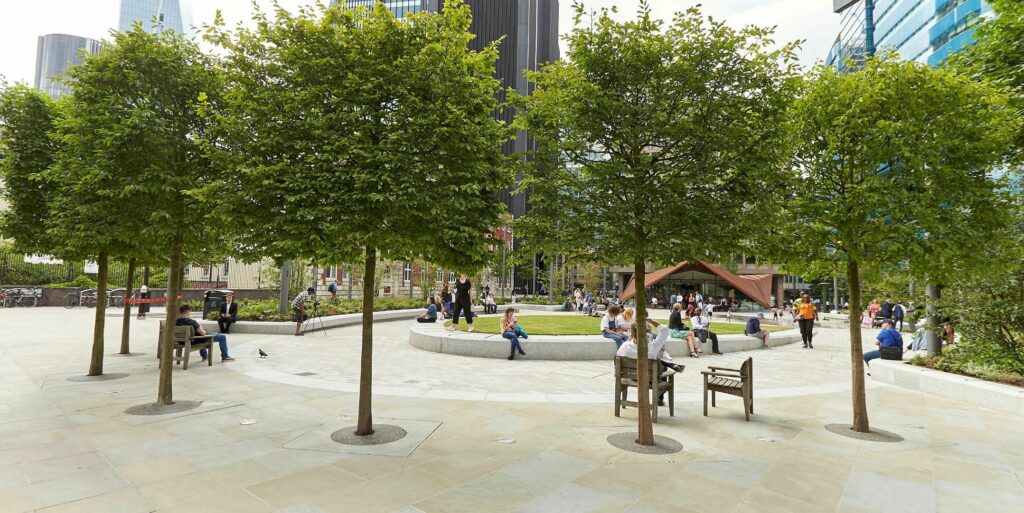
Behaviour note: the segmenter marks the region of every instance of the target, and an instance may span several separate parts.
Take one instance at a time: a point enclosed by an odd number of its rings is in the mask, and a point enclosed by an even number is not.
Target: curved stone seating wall
[[[411,326],[409,336],[409,344],[421,350],[456,355],[487,358],[508,358],[510,342],[498,334],[482,333],[447,332],[440,324]],[[536,335],[520,341],[529,360],[610,360],[615,356],[616,348],[614,342],[599,335],[571,336],[548,336]],[[742,335],[719,335],[720,350],[725,353],[754,350],[762,348],[759,339]],[[773,333],[768,340],[773,347],[801,341],[800,333],[796,329]],[[668,351],[674,358],[685,357],[689,353],[683,340],[669,338]],[[703,346],[706,354],[711,352],[710,342]]]
[[[231,333],[248,334],[291,335],[295,333],[295,322],[247,321],[240,321],[231,325]],[[362,324],[362,313],[355,313],[330,316],[325,316],[310,322],[305,326],[307,331],[312,331],[320,329],[322,320],[323,327],[328,329]],[[424,313],[424,309],[409,309],[405,310],[379,311],[373,313],[374,322],[402,320],[410,320]],[[199,320],[201,326],[210,332],[217,333],[219,329],[217,322],[208,320]],[[162,330],[164,320],[160,319],[160,326]]]

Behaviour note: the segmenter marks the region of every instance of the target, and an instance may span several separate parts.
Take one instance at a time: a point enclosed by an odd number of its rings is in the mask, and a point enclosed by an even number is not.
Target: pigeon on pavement
[[[258,348],[259,356],[260,358],[264,358],[268,357],[268,354],[260,348],[259,350]]]

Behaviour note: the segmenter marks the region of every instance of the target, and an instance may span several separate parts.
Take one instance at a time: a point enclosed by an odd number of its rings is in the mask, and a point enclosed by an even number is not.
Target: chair
[[[627,397],[628,387],[638,387],[637,374],[637,360],[630,358],[615,356],[615,404],[614,413],[616,417],[620,416],[620,408],[628,406],[639,407],[638,402],[628,401]],[[658,398],[663,391],[667,391],[670,416],[674,416],[674,374],[665,378],[660,377],[661,371],[659,362],[653,360],[648,360],[648,373],[651,395],[650,405],[652,414],[652,421],[657,424],[658,418]]]
[[[739,369],[734,369],[709,365],[709,371],[702,371],[704,382],[704,416],[708,416],[708,392],[711,391],[711,401],[712,407],[716,407],[716,392],[738,396],[743,399],[745,417],[748,422],[753,411],[753,397],[752,358],[747,357]]]
[[[176,364],[180,362],[183,363],[183,371],[188,369],[189,356],[191,352],[205,348],[208,352],[208,366],[212,366],[213,355],[212,348],[213,337],[211,335],[201,336],[194,335],[193,326],[174,326],[174,354],[171,361]]]

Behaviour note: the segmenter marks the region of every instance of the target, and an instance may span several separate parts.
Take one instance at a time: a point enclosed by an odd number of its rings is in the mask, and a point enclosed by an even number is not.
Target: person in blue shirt
[[[428,298],[428,303],[426,307],[426,312],[422,315],[416,318],[418,323],[433,323],[437,321],[438,315],[437,307],[435,298],[432,296]]]
[[[762,342],[764,349],[769,349],[768,339],[769,341],[769,331],[761,329],[760,320],[764,318],[763,313],[759,312],[756,316],[748,319],[746,323],[745,332],[746,335],[760,339]]]
[[[884,350],[889,355],[895,356],[897,353],[902,360],[902,339],[900,333],[893,328],[894,321],[888,318],[883,320],[882,325],[882,330],[878,335],[875,344],[879,349],[866,352],[863,356],[864,362],[870,367],[869,361],[876,359],[881,358]],[[884,348],[894,348],[892,349],[882,349]],[[889,357],[884,359],[891,359]]]

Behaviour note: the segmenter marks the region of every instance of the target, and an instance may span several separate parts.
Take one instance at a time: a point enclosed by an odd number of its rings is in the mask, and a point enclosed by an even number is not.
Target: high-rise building
[[[69,67],[83,63],[83,53],[94,54],[99,51],[100,45],[98,41],[83,37],[65,34],[49,34],[38,38],[37,56],[34,80],[34,87],[46,93],[55,98],[70,93],[70,88],[62,83],[58,79],[64,76]]]
[[[920,62],[933,66],[941,65],[948,57],[973,41],[976,27],[994,12],[991,5],[984,0],[833,0],[835,12],[843,15],[840,32],[826,60],[828,65],[844,69],[851,64],[855,65],[874,52],[894,51],[903,59]]]
[[[560,60],[558,32],[558,0],[466,0],[474,15],[470,30],[476,37],[469,43],[472,49],[479,50],[501,38],[496,74],[503,84],[500,100],[504,100],[504,90],[511,87],[521,94],[529,94],[530,86],[523,73],[526,70],[536,70],[545,63]],[[444,0],[332,0],[331,5],[344,1],[348,7],[368,6],[380,1],[397,16],[423,11],[435,12],[444,7]],[[515,195],[508,191],[501,193],[501,198],[508,206],[511,213],[517,217],[522,216],[528,208],[528,196],[523,194]],[[515,141],[510,141],[504,148],[505,154],[525,154],[535,142],[526,134],[520,134]],[[515,113],[509,110],[499,115],[502,122],[511,123]]]
[[[152,32],[172,31],[178,34],[185,34],[191,26],[190,0],[121,0],[118,29],[121,33],[129,31],[135,23],[140,23],[145,30]]]

